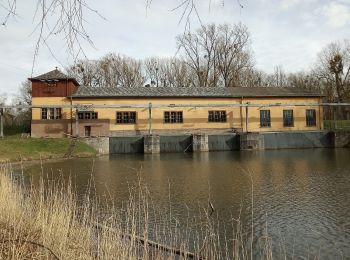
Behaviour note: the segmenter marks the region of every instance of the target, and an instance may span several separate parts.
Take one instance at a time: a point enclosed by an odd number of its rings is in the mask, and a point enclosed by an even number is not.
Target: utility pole
[[[250,103],[246,103],[246,132],[248,132],[248,104]]]
[[[3,138],[4,137],[3,124],[4,123],[3,116],[3,108],[0,108],[0,138]]]
[[[78,108],[76,108],[75,121],[75,133],[76,137],[79,137],[79,119],[78,110],[79,112]]]
[[[152,104],[150,101],[149,106],[149,135],[152,135]]]

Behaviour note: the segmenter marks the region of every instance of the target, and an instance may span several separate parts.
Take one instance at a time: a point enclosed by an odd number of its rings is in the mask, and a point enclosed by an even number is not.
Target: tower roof
[[[29,80],[34,81],[41,81],[58,80],[70,80],[74,81],[76,85],[79,85],[75,78],[67,75],[62,72],[57,68],[53,70],[41,75],[35,77],[29,78]]]

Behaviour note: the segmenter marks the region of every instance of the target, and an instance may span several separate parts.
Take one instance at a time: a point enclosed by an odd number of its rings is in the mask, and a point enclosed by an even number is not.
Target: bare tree
[[[85,28],[86,19],[85,18],[86,14],[90,12],[94,13],[104,19],[101,15],[88,4],[86,0],[33,0],[33,6],[36,6],[33,19],[34,23],[33,26],[34,28],[33,33],[38,35],[34,52],[33,67],[40,48],[43,46],[47,48],[55,59],[59,62],[55,55],[55,51],[50,43],[50,39],[53,38],[58,39],[65,43],[68,53],[76,60],[81,54],[85,56],[82,43],[86,42],[93,46],[91,38]],[[16,0],[10,0],[6,1],[3,1],[0,6],[7,13],[3,19],[2,25],[6,26],[11,17],[17,17],[17,6],[20,1]]]
[[[217,45],[215,53],[215,57],[217,61],[217,66],[214,67],[219,71],[223,81],[223,85],[226,87],[241,85],[240,77],[243,77],[243,71],[245,70],[249,71],[252,67],[252,63],[250,51],[249,35],[247,27],[241,24],[236,25],[232,26],[232,27],[226,24],[218,27],[219,35],[217,42]]]
[[[350,99],[350,44],[348,40],[343,42],[335,42],[328,45],[319,53],[318,60],[314,72],[322,83],[322,85],[325,90],[329,95],[328,97],[330,101],[337,101],[342,102]]]
[[[21,86],[19,90],[19,95],[16,100],[22,104],[27,105],[31,105],[32,103],[32,88],[31,83],[29,80],[25,80],[27,81],[22,82]]]
[[[105,56],[98,60],[83,60],[74,65],[67,69],[68,73],[72,76],[76,78],[79,83],[84,86],[101,87],[133,87],[142,86],[144,83],[144,79],[142,72],[141,62],[126,56],[117,55],[112,53]]]
[[[152,57],[154,58],[149,58],[144,61],[144,66],[145,78],[149,81],[150,85],[160,87],[185,87],[189,85],[189,80],[190,76],[188,72],[188,68],[186,64],[182,61],[178,59],[174,58],[158,58]]]
[[[214,44],[215,38],[212,34],[211,37],[206,37],[209,30],[209,29],[200,29],[195,33],[190,33],[183,35],[178,35],[177,40],[178,48],[184,52],[183,59],[187,65],[193,75],[191,79],[191,85],[198,87],[204,87],[208,86],[208,75],[214,60]],[[211,32],[216,31],[215,26],[210,24]]]
[[[221,85],[226,87],[238,85],[240,74],[244,69],[248,69],[252,67],[251,56],[249,49],[250,43],[249,38],[249,34],[246,27],[240,24],[232,26],[226,24],[218,26],[212,24],[203,26],[194,33],[190,33],[183,35],[178,35],[177,40],[178,47],[182,52],[182,57],[195,77],[191,80],[191,84],[198,87],[219,86]]]
[[[250,67],[241,71],[239,79],[239,83],[238,85],[242,87],[267,87],[265,78],[266,80],[267,75],[265,72],[258,70],[253,67]]]

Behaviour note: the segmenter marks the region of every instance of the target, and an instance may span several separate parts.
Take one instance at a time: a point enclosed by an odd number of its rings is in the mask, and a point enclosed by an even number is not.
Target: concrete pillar
[[[193,148],[193,152],[205,152],[209,151],[208,139],[208,135],[206,134],[194,134],[192,137]]]
[[[144,153],[147,154],[153,154],[160,153],[160,136],[158,135],[148,135],[144,136]]]
[[[254,133],[248,132],[249,133],[244,133],[240,134],[240,150],[263,150],[264,148],[264,137],[262,134],[258,133]]]
[[[96,149],[97,152],[101,155],[108,155],[110,152],[110,141],[109,137],[91,137],[89,138],[85,138],[81,139],[82,141]]]
[[[335,148],[339,148],[350,147],[350,131],[346,131],[348,132],[332,132],[330,133],[331,135],[333,146]]]

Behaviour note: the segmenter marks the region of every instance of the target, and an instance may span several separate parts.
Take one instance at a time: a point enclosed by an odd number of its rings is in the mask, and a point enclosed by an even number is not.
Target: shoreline
[[[67,158],[62,157],[52,158],[33,159],[25,160],[17,161],[19,160],[13,161],[9,160],[5,161],[0,160],[0,164],[8,164],[12,166],[14,166],[15,169],[19,168],[21,165],[26,167],[29,166],[37,164],[41,162],[44,163],[57,162],[69,160],[74,159],[99,158],[108,155],[103,155],[95,154],[97,155],[85,156],[74,156]]]
[[[27,162],[32,162],[36,163],[41,161],[56,160],[61,160],[73,158],[92,158],[98,156],[98,152],[92,147],[84,142],[76,141],[72,142],[71,140],[62,138],[58,139],[22,139],[15,136],[0,140],[0,163],[9,163],[17,165]]]

